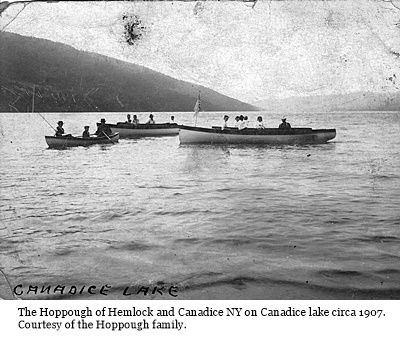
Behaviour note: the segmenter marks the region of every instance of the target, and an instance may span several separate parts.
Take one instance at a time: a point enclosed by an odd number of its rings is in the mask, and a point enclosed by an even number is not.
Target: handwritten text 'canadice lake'
[[[20,284],[13,287],[13,292],[16,296],[27,295],[68,295],[72,296],[83,295],[98,295],[107,296],[110,292],[114,292],[118,291],[122,293],[122,296],[142,295],[145,296],[161,296],[165,295],[174,297],[178,297],[178,286],[166,286],[162,285],[156,286],[128,286],[121,288],[114,288],[110,285],[107,284],[102,286],[91,285],[87,286],[68,286],[64,285],[50,286],[52,285],[43,286],[30,285],[26,287]]]

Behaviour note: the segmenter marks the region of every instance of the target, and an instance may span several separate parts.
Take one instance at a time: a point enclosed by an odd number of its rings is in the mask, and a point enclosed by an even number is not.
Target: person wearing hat
[[[290,129],[291,127],[291,126],[287,121],[286,123],[286,118],[282,118],[282,122],[279,126],[279,129]]]
[[[97,131],[96,130],[95,135],[98,135],[98,137],[104,136],[109,137],[112,133],[111,129],[107,124],[106,126],[106,121],[103,117],[101,120],[100,126],[99,124]]]
[[[90,136],[89,130],[89,126],[85,126],[84,129],[83,134],[82,132],[82,137],[85,138],[89,138]]]
[[[155,121],[152,114],[150,114],[149,116],[149,120],[145,123],[148,124],[155,124]]]
[[[224,115],[223,120],[221,127],[221,130],[223,130],[227,128],[228,128],[228,124],[227,121],[229,120],[229,116],[228,115]]]
[[[64,131],[63,125],[63,121],[58,121],[58,124],[56,130],[55,136],[63,136],[65,132]]]

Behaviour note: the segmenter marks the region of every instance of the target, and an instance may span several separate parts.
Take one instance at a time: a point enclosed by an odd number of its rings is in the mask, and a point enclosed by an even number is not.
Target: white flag
[[[197,123],[197,118],[198,114],[201,110],[201,106],[200,91],[199,92],[198,96],[194,109],[195,127]]]
[[[194,108],[194,109],[195,114],[193,115],[197,115],[201,110],[201,106],[200,91]]]

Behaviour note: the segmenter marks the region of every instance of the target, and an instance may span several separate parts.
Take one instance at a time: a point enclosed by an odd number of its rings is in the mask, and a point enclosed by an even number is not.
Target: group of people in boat
[[[104,137],[108,137],[113,134],[112,133],[110,126],[106,125],[106,119],[102,118],[99,125],[97,131],[92,135],[96,135],[99,137],[106,136]],[[70,134],[66,135],[65,135],[65,131],[63,127],[64,123],[63,121],[58,121],[57,127],[55,130],[55,136],[59,137],[63,136],[70,136]],[[91,135],[89,131],[90,126],[84,126],[84,130],[82,134],[83,139],[84,138],[90,138]]]
[[[247,116],[239,115],[241,116],[236,116],[235,119],[234,128],[238,128],[236,129],[241,130],[248,128],[250,128],[249,123],[248,117]],[[253,128],[259,129],[263,129],[266,128],[264,124],[262,116],[258,116]],[[221,126],[221,130],[232,128],[228,126],[229,115],[224,115],[223,122]],[[286,118],[282,118],[282,123],[279,125],[279,129],[291,129],[291,125],[287,122],[286,123]]]
[[[134,124],[132,125],[137,125],[140,123],[138,118],[136,114],[131,118],[131,114],[127,114],[127,119],[125,123]],[[154,115],[150,113],[149,118],[145,123],[146,124],[155,124]],[[169,124],[176,124],[174,115],[173,117],[171,115]]]
[[[112,134],[110,126],[106,124],[106,119],[102,118],[96,132],[92,135],[96,135],[99,137],[105,136],[107,137]],[[55,130],[55,136],[61,137],[62,136],[66,136],[65,131],[63,127],[64,123],[63,121],[58,121],[57,127]],[[135,125],[139,125],[139,120],[135,114],[131,119],[131,114],[128,114],[126,123],[130,123]],[[82,138],[90,138],[91,135],[89,131],[90,126],[84,126],[84,130],[82,134]],[[147,120],[146,124],[155,124],[154,115],[150,113],[148,121]],[[176,124],[174,116],[171,116],[169,124]]]
[[[137,119],[137,115],[133,115],[133,117],[132,119],[130,114],[128,114],[127,117],[127,121],[125,123],[135,124],[136,125],[140,123],[138,117]]]
[[[106,137],[110,136],[112,133],[110,126],[106,124],[106,120],[102,118],[98,127],[94,135],[101,137],[105,136]],[[234,128],[241,130],[248,128],[250,128],[249,121],[247,116],[240,115],[235,117],[235,121]],[[66,136],[65,131],[63,127],[63,121],[58,121],[55,136]],[[253,127],[257,129],[262,129],[266,128],[264,124],[262,116],[258,116],[256,121]],[[131,119],[131,115],[128,114],[126,123],[130,123],[135,125],[139,124],[139,120],[136,115],[133,115],[133,119]],[[221,127],[221,130],[233,128],[228,126],[229,115],[224,115],[223,120]],[[286,123],[286,118],[282,118],[282,121],[279,126],[279,129],[291,129],[291,125],[287,122]],[[89,126],[84,126],[84,130],[82,134],[82,138],[90,138]],[[150,113],[148,121],[147,120],[146,124],[155,124],[154,115]],[[170,124],[176,124],[174,116],[170,116]]]

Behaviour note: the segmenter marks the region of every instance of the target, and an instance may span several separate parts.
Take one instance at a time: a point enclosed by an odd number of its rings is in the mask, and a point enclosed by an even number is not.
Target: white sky
[[[271,97],[279,97],[348,93],[360,91],[398,92],[400,81],[400,58],[391,52],[400,53],[400,11],[391,4],[380,1],[357,0],[339,1],[259,1],[254,9],[242,2],[88,2],[34,3],[26,7],[14,21],[6,27],[6,31],[47,39],[68,44],[76,48],[106,55],[145,66],[176,78],[203,85],[230,96],[252,103]],[[135,47],[124,43],[122,14],[138,15],[146,29],[140,42]],[[15,3],[0,17],[0,28],[4,27],[23,6]],[[387,81],[394,73],[399,82]]]

